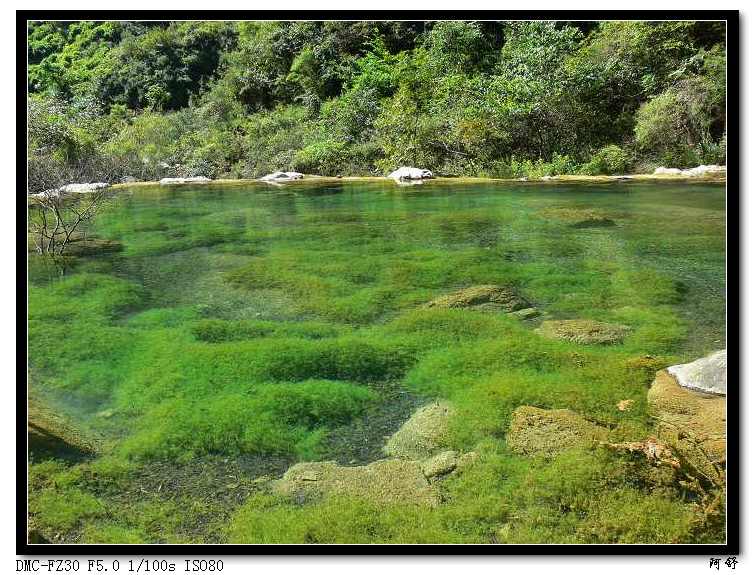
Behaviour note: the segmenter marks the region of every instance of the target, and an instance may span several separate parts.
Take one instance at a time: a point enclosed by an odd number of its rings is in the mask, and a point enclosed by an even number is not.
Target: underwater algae
[[[47,403],[97,442],[98,450],[73,460],[32,450],[30,470],[30,523],[50,542],[649,542],[713,542],[725,539],[721,521],[702,512],[694,497],[678,483],[655,479],[632,455],[602,448],[593,441],[576,441],[542,456],[531,443],[514,448],[506,441],[522,410],[567,410],[608,443],[641,442],[654,430],[646,395],[658,369],[725,347],[725,198],[723,186],[671,184],[516,186],[501,183],[427,184],[407,189],[380,182],[329,183],[327,195],[301,187],[221,186],[125,190],[86,232],[109,249],[85,248],[72,255],[71,266],[62,277],[30,258],[29,311],[29,364],[32,388],[43,392]],[[428,454],[390,450],[415,414],[438,402],[450,406],[441,441]],[[620,326],[621,336],[607,346],[589,338],[551,339],[538,332],[546,322]],[[419,484],[420,506],[404,496],[359,496],[371,484],[372,470],[398,466],[408,479],[396,489]],[[275,488],[296,464],[325,470],[331,488],[325,496]],[[503,288],[505,305],[464,304],[464,289]],[[426,478],[429,460],[440,455],[466,463],[432,462],[441,472]],[[515,316],[510,310],[534,309],[536,313]]]

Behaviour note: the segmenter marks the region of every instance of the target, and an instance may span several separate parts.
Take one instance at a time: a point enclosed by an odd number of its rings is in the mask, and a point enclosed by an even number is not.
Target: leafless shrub
[[[47,190],[29,197],[28,206],[28,227],[33,239],[37,253],[51,256],[55,259],[63,256],[66,248],[75,237],[83,223],[92,219],[102,208],[111,195],[106,187],[86,192],[67,192],[59,188]]]

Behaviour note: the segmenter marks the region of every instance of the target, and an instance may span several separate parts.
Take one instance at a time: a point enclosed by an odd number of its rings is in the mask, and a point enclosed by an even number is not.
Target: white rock
[[[31,194],[31,197],[42,198],[47,198],[58,197],[63,194],[78,193],[91,193],[101,189],[105,189],[111,185],[109,183],[101,182],[95,183],[74,183],[65,185],[55,189],[49,189],[35,194]]]
[[[204,183],[211,182],[211,179],[203,176],[195,176],[197,177],[175,178],[162,178],[159,183],[162,185],[191,184],[194,183]]]
[[[655,170],[653,174],[682,175],[680,176],[692,177],[701,176],[710,173],[715,173],[726,172],[726,166],[714,165],[701,165],[696,167],[682,170],[675,168],[670,168],[660,167]]]
[[[682,175],[694,177],[704,175],[708,173],[717,173],[726,171],[726,167],[717,165],[700,165],[696,167],[682,170]]]
[[[434,178],[433,174],[430,170],[411,167],[402,166],[388,175],[388,177],[397,181],[410,180],[420,180]]]
[[[669,367],[667,371],[673,375],[681,386],[700,391],[721,395],[726,395],[727,385],[727,367],[726,350],[721,350],[686,364],[682,364]]]
[[[276,182],[282,182],[303,179],[304,175],[302,173],[294,172],[287,172],[277,171],[270,174],[264,176],[260,178],[261,181]]]
[[[100,182],[94,183],[74,183],[61,186],[57,191],[64,193],[88,193],[109,187],[110,183]]]

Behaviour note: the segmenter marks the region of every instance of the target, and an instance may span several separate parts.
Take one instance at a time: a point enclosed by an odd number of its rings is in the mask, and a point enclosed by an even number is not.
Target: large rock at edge
[[[726,460],[726,396],[698,392],[681,386],[667,370],[660,370],[647,394],[648,412],[657,418],[657,429],[659,437],[678,451],[697,472],[715,482],[723,481],[722,473]]]

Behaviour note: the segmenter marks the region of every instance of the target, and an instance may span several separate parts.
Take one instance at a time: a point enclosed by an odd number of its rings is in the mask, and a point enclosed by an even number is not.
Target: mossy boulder
[[[452,308],[471,309],[485,311],[495,311],[512,312],[532,307],[531,303],[522,297],[512,288],[508,286],[490,285],[480,285],[461,289],[452,293],[441,296],[427,303],[426,308]]]
[[[588,421],[573,411],[566,409],[547,410],[531,406],[521,406],[513,412],[509,431],[507,437],[507,443],[513,452],[525,455],[542,455],[548,457],[553,456],[564,450],[575,447],[592,445],[596,441],[605,440],[607,436],[607,430]]]
[[[66,417],[50,408],[40,399],[36,397],[30,397],[28,404],[27,430],[29,442],[29,448],[32,454],[47,457],[72,458],[77,459],[93,454],[97,451],[96,442],[80,430]]]
[[[314,462],[300,463],[291,467],[281,479],[272,483],[272,491],[278,494],[305,500],[333,496],[358,497],[380,504],[405,504],[426,507],[433,507],[440,503],[439,495],[426,477],[419,462],[396,459],[387,459],[374,462],[368,465],[351,467],[339,465],[335,462]]]
[[[422,470],[425,476],[429,479],[445,475],[455,470],[459,462],[459,456],[458,452],[452,450],[448,450],[431,457],[421,463]]]
[[[715,482],[723,480],[722,473],[726,460],[726,396],[705,393],[681,387],[675,377],[665,370],[660,370],[647,394],[648,407],[650,414],[657,418],[657,429],[659,437],[682,455],[695,471]]]
[[[559,339],[581,344],[598,344],[607,345],[621,343],[627,335],[631,332],[631,328],[625,325],[601,322],[584,319],[574,319],[570,320],[545,320],[536,331],[545,337],[553,339]]]
[[[453,413],[453,408],[448,402],[437,402],[422,407],[415,412],[387,442],[383,450],[387,455],[404,459],[424,459],[429,457],[448,446],[449,421]]]

